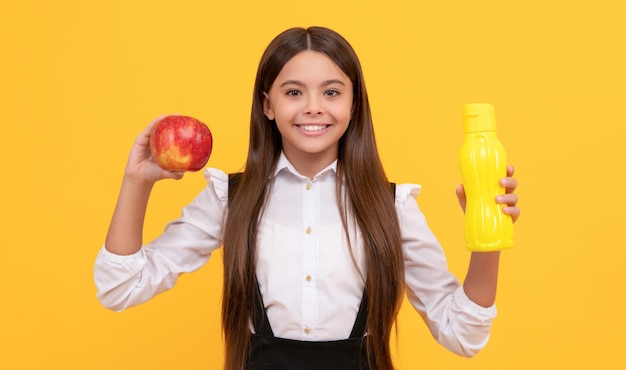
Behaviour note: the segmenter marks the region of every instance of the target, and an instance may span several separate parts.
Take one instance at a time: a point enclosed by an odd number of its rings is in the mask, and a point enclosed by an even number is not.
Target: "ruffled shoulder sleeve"
[[[220,201],[228,201],[228,175],[220,169],[212,168],[206,168],[204,171],[204,176],[208,183],[213,184],[215,191],[217,196]]]
[[[402,208],[406,201],[410,195],[414,200],[418,196],[421,190],[421,185],[417,184],[396,184],[395,197],[396,207],[400,209]]]

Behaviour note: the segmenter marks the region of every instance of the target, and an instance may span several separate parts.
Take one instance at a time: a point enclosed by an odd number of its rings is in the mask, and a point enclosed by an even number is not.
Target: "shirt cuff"
[[[474,317],[480,317],[486,320],[492,320],[497,315],[497,311],[495,303],[488,307],[484,307],[479,305],[474,302],[466,295],[462,286],[459,286],[455,292],[454,298],[458,306],[462,311],[472,315]]]
[[[111,252],[107,250],[104,244],[98,254],[97,262],[110,262],[118,264],[137,265],[143,265],[145,258],[145,252],[141,249],[133,254],[127,255],[119,255]]]

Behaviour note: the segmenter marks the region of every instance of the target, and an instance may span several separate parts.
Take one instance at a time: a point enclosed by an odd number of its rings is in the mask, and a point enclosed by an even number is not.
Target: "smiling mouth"
[[[315,132],[322,131],[328,128],[331,125],[297,125],[299,128],[305,131],[311,132]]]

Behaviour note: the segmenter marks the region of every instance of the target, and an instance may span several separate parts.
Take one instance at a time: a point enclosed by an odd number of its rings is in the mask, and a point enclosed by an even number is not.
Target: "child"
[[[438,342],[459,355],[472,356],[485,346],[496,311],[494,306],[499,253],[473,253],[463,286],[447,269],[445,255],[414,200],[421,187],[402,183],[393,188],[386,177],[376,147],[368,99],[358,58],[348,42],[334,31],[319,27],[289,29],[276,37],[264,53],[257,71],[251,117],[249,152],[244,172],[230,179],[222,170],[206,168],[208,185],[154,241],[142,246],[142,227],[149,196],[155,181],[168,178],[180,179],[183,174],[161,170],[150,158],[149,137],[152,124],[139,135],[130,153],[118,201],[106,240],[94,267],[99,300],[109,309],[120,310],[143,302],[173,286],[180,274],[193,271],[205,264],[212,253],[223,245],[224,275],[222,319],[226,350],[225,369],[393,369],[389,345],[390,332],[405,293]],[[508,193],[496,199],[515,220],[519,217],[512,166],[508,167],[508,177],[501,180]],[[460,185],[456,191],[462,209],[465,204],[464,189]]]

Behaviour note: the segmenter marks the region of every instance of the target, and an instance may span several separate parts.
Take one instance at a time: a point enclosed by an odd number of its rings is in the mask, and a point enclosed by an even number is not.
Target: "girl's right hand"
[[[152,121],[139,135],[136,139],[129,156],[125,172],[125,176],[134,180],[142,181],[151,184],[163,179],[173,179],[177,180],[183,178],[184,172],[180,171],[167,171],[159,167],[157,163],[153,161],[150,148],[150,136],[154,125],[166,116],[161,115]]]

